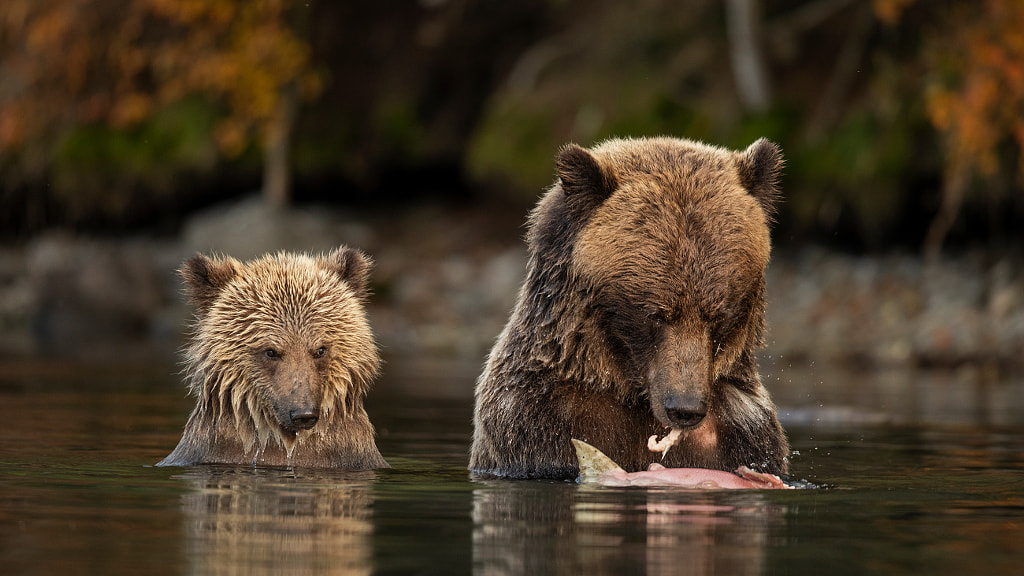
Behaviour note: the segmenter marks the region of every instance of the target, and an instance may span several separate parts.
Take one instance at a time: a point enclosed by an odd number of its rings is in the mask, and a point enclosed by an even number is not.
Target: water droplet
[[[293,440],[290,444],[287,449],[287,458],[290,466],[292,461],[294,452],[298,444],[299,440],[299,436],[301,432],[297,431],[294,436]]]

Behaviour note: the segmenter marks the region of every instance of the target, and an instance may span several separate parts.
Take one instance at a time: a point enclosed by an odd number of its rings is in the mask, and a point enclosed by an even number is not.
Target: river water
[[[813,490],[736,492],[593,488],[564,482],[480,480],[466,472],[475,366],[411,363],[392,358],[367,407],[379,433],[379,447],[394,469],[368,472],[315,471],[237,467],[152,468],[175,445],[191,404],[172,364],[113,368],[39,363],[0,364],[0,564],[5,574],[842,574],[1018,574],[1024,572],[1024,378],[986,370],[855,372],[768,361],[763,373],[777,401],[793,447],[792,473],[828,488]]]

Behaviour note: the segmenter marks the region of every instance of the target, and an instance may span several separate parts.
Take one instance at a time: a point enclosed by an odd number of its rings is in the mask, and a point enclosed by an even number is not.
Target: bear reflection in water
[[[316,476],[316,472],[275,469],[247,469],[210,466],[193,468],[178,477],[187,482],[192,490],[182,497],[187,557],[192,564],[185,573],[208,574],[311,574],[362,575],[371,573],[373,530],[371,512],[373,472],[368,471]]]
[[[732,576],[764,574],[767,568],[766,548],[771,534],[784,524],[787,507],[766,501],[761,491],[684,492],[643,489],[592,488],[568,483],[518,482],[478,479],[473,508],[473,557],[477,576],[517,574],[646,574],[650,576],[682,574],[702,575],[725,574]]]

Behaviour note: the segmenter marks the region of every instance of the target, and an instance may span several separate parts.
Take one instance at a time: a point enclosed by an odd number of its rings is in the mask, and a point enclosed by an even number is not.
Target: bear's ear
[[[561,182],[562,189],[570,209],[577,218],[584,217],[594,208],[600,205],[614,192],[618,185],[616,176],[611,170],[603,166],[590,152],[575,144],[568,144],[560,150],[556,164],[557,175]]]
[[[743,152],[737,155],[737,165],[741,183],[759,202],[766,215],[770,218],[775,214],[778,195],[778,181],[781,170],[784,164],[782,153],[778,146],[764,137],[754,142]]]
[[[360,296],[365,294],[368,288],[369,276],[373,263],[371,258],[360,251],[349,247],[341,246],[331,252],[327,259],[328,263],[341,278]]]
[[[185,290],[190,302],[202,311],[209,309],[222,289],[238,274],[238,262],[230,258],[213,260],[200,253],[185,262],[179,272],[185,282]]]

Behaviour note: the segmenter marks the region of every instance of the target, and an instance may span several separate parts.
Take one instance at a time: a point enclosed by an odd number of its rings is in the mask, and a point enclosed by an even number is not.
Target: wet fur
[[[186,353],[186,373],[190,391],[197,401],[177,448],[157,465],[176,466],[215,463],[357,469],[388,467],[374,443],[374,430],[363,407],[363,399],[379,371],[380,359],[363,308],[371,261],[359,251],[343,247],[321,257],[279,253],[244,264],[229,257],[211,258],[199,254],[186,262],[181,270],[189,300],[198,308],[191,341]],[[282,406],[298,397],[316,405],[319,419],[311,429],[295,431],[282,428]],[[278,373],[281,358],[290,360],[289,369]],[[278,350],[279,357],[267,359],[265,349]]]
[[[542,199],[529,218],[527,275],[509,321],[492,350],[477,384],[470,469],[481,474],[520,478],[575,478],[579,471],[570,438],[584,439],[630,472],[644,470],[661,456],[646,450],[648,436],[668,433],[663,400],[681,389],[705,398],[709,415],[668,452],[663,464],[670,467],[701,467],[731,471],[742,465],[772,473],[786,472],[788,445],[769,395],[759,379],[754,352],[764,344],[764,275],[770,249],[768,225],[776,198],[776,179],[783,160],[776,146],[762,139],[740,153],[678,139],[611,140],[589,151],[570,144],[560,152],[557,167],[559,180]]]

